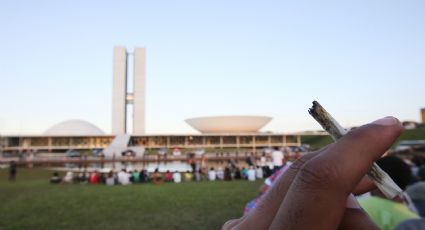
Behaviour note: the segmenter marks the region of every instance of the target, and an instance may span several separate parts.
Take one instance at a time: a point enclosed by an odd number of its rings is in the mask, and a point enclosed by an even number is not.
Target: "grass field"
[[[7,229],[220,229],[221,225],[228,219],[240,217],[245,203],[256,195],[261,182],[234,181],[230,182],[188,182],[180,184],[166,184],[159,186],[151,184],[139,184],[127,186],[82,185],[78,184],[70,185],[52,185],[47,182],[51,175],[50,171],[38,169],[18,169],[17,182],[7,182],[7,170],[0,170],[0,229]]]

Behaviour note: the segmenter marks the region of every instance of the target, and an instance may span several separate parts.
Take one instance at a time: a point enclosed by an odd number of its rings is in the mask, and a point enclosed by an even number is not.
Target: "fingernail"
[[[375,121],[370,124],[373,124],[385,126],[391,126],[395,125],[399,123],[399,120],[396,118],[389,116],[390,117],[386,117]]]

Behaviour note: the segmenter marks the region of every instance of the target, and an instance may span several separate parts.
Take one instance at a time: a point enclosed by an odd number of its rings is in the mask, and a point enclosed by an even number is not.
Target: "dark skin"
[[[379,229],[360,207],[353,195],[363,193],[375,189],[374,184],[365,176],[372,164],[386,152],[401,133],[403,129],[399,121],[394,118],[386,118],[385,122],[376,122],[365,125],[350,132],[336,142],[320,150],[305,155],[291,165],[287,172],[281,176],[264,196],[255,209],[249,214],[238,219],[228,221],[224,224],[223,229],[340,229]]]

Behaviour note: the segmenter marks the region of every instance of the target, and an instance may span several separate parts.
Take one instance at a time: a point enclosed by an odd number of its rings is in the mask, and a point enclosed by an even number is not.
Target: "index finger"
[[[378,120],[370,124],[361,127],[349,133],[338,141],[328,149],[305,164],[298,174],[291,186],[270,228],[306,229],[336,229],[344,215],[346,199],[370,168],[374,161],[378,159],[392,144],[401,133],[402,127],[399,121],[395,118],[390,117]]]

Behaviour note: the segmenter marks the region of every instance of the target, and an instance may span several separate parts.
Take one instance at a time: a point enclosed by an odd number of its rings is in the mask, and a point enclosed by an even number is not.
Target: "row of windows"
[[[105,147],[111,143],[113,137],[98,137],[94,138],[74,137],[69,138],[65,137],[55,137],[50,139],[51,143],[49,145],[49,138],[41,137],[34,137],[32,138],[9,138],[7,142],[7,146],[12,147],[19,147],[24,145],[27,146],[36,147],[51,146],[55,147],[70,146],[75,146],[79,147],[90,146],[98,147],[100,148]]]
[[[250,145],[254,144],[254,139],[257,145],[277,144],[288,143],[297,143],[297,136],[187,136],[173,136],[169,137],[161,136],[155,136],[153,137],[133,137],[131,145],[160,146],[166,146],[207,145]]]
[[[257,145],[280,144],[285,143],[297,143],[298,139],[297,136],[265,136],[260,136],[168,136],[132,137],[130,144],[132,146],[137,146],[142,145],[150,147],[157,146],[180,146],[221,145],[251,145],[255,143]],[[70,146],[83,147],[87,146],[101,148],[108,146],[114,137],[55,137],[49,138],[45,137],[19,138],[8,138],[7,145],[9,147],[18,147],[22,146],[37,147],[49,146],[56,147]]]

